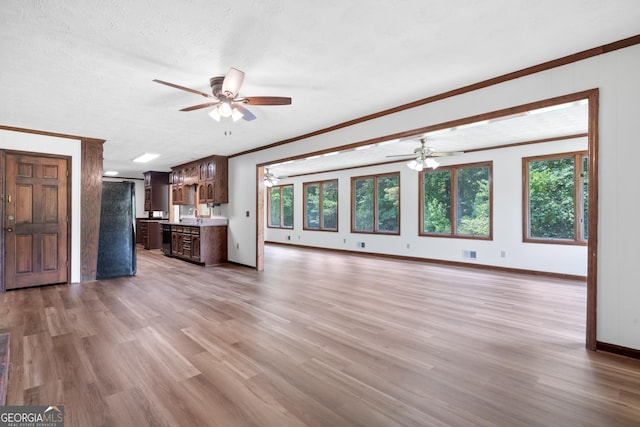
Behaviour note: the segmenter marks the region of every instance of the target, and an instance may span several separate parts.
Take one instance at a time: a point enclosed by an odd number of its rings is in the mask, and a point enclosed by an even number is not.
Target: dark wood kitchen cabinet
[[[140,243],[143,245],[144,249],[150,250],[151,249],[160,249],[162,246],[162,231],[160,222],[156,221],[144,220],[140,220],[138,233],[140,237]]]
[[[149,212],[154,211],[158,211],[167,212],[169,204],[169,188],[170,174],[167,172],[148,171],[144,173],[144,210]]]
[[[207,266],[223,263],[227,261],[227,226],[206,226],[184,225],[171,225],[172,238],[171,255],[175,257]]]
[[[210,156],[185,165],[180,165],[172,168],[172,191],[174,204],[217,204],[228,203],[228,158],[223,156]],[[197,201],[193,201],[187,192],[192,190],[191,186],[197,187]]]
[[[195,185],[191,176],[192,170],[189,166],[176,169],[172,169],[171,180],[172,204],[175,205],[195,205]]]

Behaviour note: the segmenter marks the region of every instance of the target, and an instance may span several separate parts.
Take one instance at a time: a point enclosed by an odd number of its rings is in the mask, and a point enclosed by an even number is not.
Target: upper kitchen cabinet
[[[207,160],[207,174],[205,182],[206,186],[206,203],[212,203],[216,204],[223,203],[228,203],[228,161],[227,157],[214,156],[216,157]]]
[[[166,172],[149,171],[144,173],[144,210],[149,212],[154,211],[158,211],[167,212],[169,204],[169,188],[170,174]]]
[[[205,204],[215,204],[228,203],[228,161],[227,157],[221,156],[210,156],[187,164],[176,166],[172,168],[173,184],[173,204],[190,204],[182,194],[184,195],[186,190],[185,186],[190,185],[197,186],[198,203]]]

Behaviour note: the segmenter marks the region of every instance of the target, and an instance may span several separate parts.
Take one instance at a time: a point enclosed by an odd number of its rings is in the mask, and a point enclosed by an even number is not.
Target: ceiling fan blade
[[[223,81],[222,88],[222,93],[227,97],[232,99],[236,97],[243,82],[245,73],[241,71],[232,67],[227,73]]]
[[[454,151],[452,152],[432,152],[427,154],[428,157],[438,157],[455,156],[464,154],[464,152],[460,151]]]
[[[237,101],[242,102],[251,105],[289,105],[292,103],[292,99],[289,97],[264,96],[263,96],[258,96],[254,97],[245,97]]]
[[[209,98],[216,98],[211,95],[200,91],[182,86],[175,84],[163,81],[157,79],[153,79],[154,82],[169,86],[174,88],[182,90],[196,94]]]
[[[191,111],[208,107],[213,106],[218,104],[218,102],[209,102],[207,103],[201,104],[188,107],[184,108],[178,111]]]
[[[385,156],[388,158],[399,157],[416,157],[416,153],[412,153],[410,154],[405,154],[393,155],[389,155]]]
[[[250,121],[256,119],[256,116],[247,109],[244,107],[238,104],[233,104],[234,108],[237,108],[243,115],[243,119],[247,121]]]

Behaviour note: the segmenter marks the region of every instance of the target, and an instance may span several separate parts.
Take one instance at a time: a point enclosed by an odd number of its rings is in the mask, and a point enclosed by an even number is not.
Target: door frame
[[[598,146],[599,88],[595,88],[569,94],[536,101],[448,122],[429,126],[379,138],[359,142],[357,145],[365,145],[375,142],[438,130],[443,128],[463,125],[469,123],[488,119],[501,117],[534,109],[570,102],[588,99],[588,124],[587,138],[589,162],[588,177],[589,181],[588,194],[588,229],[587,256],[585,261],[587,266],[586,288],[586,304],[585,347],[594,352],[597,348],[597,294],[598,284],[597,275],[598,253],[598,219],[599,215],[598,202]],[[275,159],[270,162],[256,164],[256,223],[256,268],[259,272],[265,269],[264,256],[264,227],[266,206],[267,202],[264,197],[264,186],[262,182],[265,168],[269,164],[283,161],[300,159],[313,155],[321,154],[349,147],[353,149],[354,143],[347,146],[338,146],[316,152],[279,159]]]
[[[5,264],[6,260],[5,251],[5,234],[6,220],[5,211],[6,179],[5,175],[6,171],[6,154],[25,155],[61,159],[67,161],[67,191],[66,206],[68,219],[67,224],[66,240],[67,262],[66,268],[67,272],[67,284],[71,282],[71,265],[72,261],[71,254],[71,233],[73,221],[72,208],[72,182],[73,174],[71,173],[72,167],[72,157],[68,156],[26,151],[10,150],[0,149],[0,170],[3,171],[0,175],[0,257],[1,264],[0,271],[0,293],[6,292],[5,275],[6,271]]]

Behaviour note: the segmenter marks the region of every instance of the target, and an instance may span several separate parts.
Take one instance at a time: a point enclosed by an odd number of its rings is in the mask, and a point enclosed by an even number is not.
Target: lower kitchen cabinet
[[[145,249],[160,249],[162,245],[162,233],[161,224],[157,221],[142,220],[138,222],[138,236],[140,237],[140,241]]]
[[[213,265],[223,263],[227,261],[227,225],[209,226],[172,225],[171,230],[172,240],[171,255],[178,258],[205,265]]]

